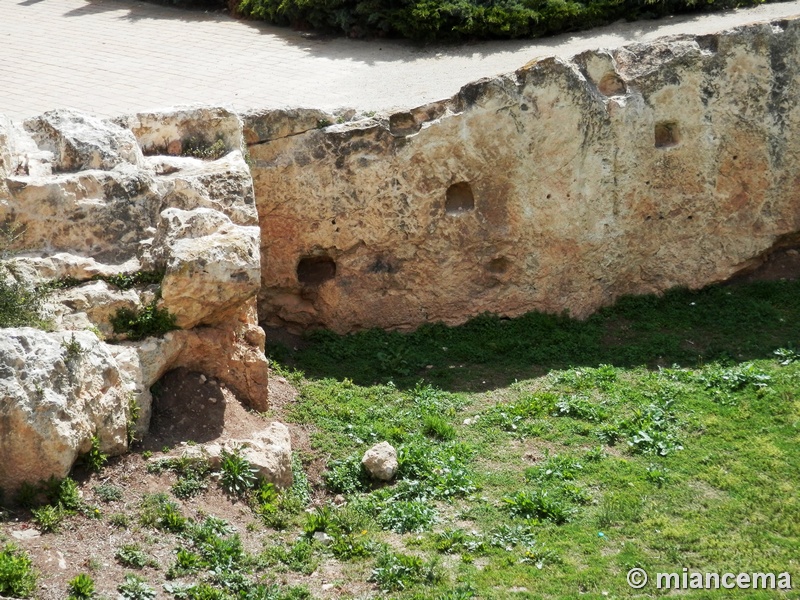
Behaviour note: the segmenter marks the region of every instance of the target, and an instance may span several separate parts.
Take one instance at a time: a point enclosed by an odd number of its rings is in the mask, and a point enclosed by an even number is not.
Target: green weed
[[[507,496],[502,499],[509,509],[510,514],[515,517],[545,521],[549,521],[555,524],[564,524],[574,515],[574,509],[568,506],[564,500],[553,495],[549,490],[536,490],[534,491],[521,491],[511,496]]]
[[[122,489],[112,484],[99,484],[94,487],[94,492],[98,499],[107,503],[118,501],[122,499],[123,493]]]
[[[56,507],[49,505],[46,505],[32,510],[32,520],[43,533],[54,533],[58,532],[63,521],[66,516],[65,511],[60,507]]]
[[[131,574],[125,574],[123,583],[119,585],[117,589],[120,593],[121,600],[154,600],[157,596],[155,589],[148,585],[146,580],[139,576]]]
[[[241,454],[240,449],[236,449],[231,452],[224,450],[222,451],[220,468],[221,474],[220,484],[225,491],[231,495],[240,497],[245,495],[248,491],[254,488],[257,480],[256,476],[257,472],[252,466]]]
[[[94,472],[99,473],[108,461],[108,456],[100,450],[100,438],[94,435],[91,440],[91,447],[88,453],[82,456],[82,463],[90,470]]]
[[[69,595],[67,600],[92,600],[95,596],[95,583],[91,576],[85,573],[81,573],[71,580],[68,584]]]
[[[147,566],[157,566],[156,561],[147,555],[148,554],[136,544],[125,544],[116,550],[115,557],[121,565],[132,568],[141,569]]]
[[[28,554],[13,544],[8,543],[0,548],[0,594],[6,595],[16,598],[29,598],[35,590],[38,576],[33,567],[32,562]]]
[[[163,493],[157,493],[144,496],[141,502],[139,511],[140,513],[139,520],[142,525],[156,528],[174,533],[181,533],[187,527],[187,519],[181,515],[178,506],[174,502],[170,501],[167,495]]]
[[[177,317],[165,309],[159,309],[155,298],[151,303],[138,310],[134,310],[127,308],[120,308],[110,320],[114,333],[125,335],[130,340],[139,340],[151,336],[160,336],[170,331],[177,329]]]
[[[403,590],[416,583],[428,585],[437,583],[442,580],[443,574],[437,561],[425,561],[419,557],[396,553],[385,550],[378,555],[370,580],[375,582],[383,591],[387,592]]]

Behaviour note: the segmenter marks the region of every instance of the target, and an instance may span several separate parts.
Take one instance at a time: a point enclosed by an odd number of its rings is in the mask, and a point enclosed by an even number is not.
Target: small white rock
[[[390,481],[396,473],[398,468],[397,452],[393,446],[387,442],[381,442],[366,451],[362,459],[362,464],[372,477],[384,481]]]
[[[41,536],[41,534],[38,530],[34,529],[25,529],[23,530],[17,530],[11,532],[11,536],[19,540],[25,540],[37,538]]]
[[[324,532],[318,531],[313,534],[313,540],[321,543],[326,545],[330,544],[334,539],[329,535]]]

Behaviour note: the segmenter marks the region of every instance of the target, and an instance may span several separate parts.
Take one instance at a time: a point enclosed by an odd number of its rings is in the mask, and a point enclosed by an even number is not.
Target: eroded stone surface
[[[88,450],[92,435],[99,436],[103,450],[114,455],[127,449],[126,422],[132,400],[139,406],[139,422],[132,424],[140,436],[146,433],[153,405],[149,388],[169,369],[186,366],[225,382],[240,399],[261,412],[268,409],[267,363],[264,353],[264,334],[258,324],[255,303],[260,281],[259,233],[251,178],[241,151],[242,127],[239,118],[221,109],[132,117],[138,135],[158,150],[157,140],[193,133],[208,117],[210,138],[234,146],[218,161],[181,157],[144,158],[130,129],[71,111],[56,111],[25,122],[27,131],[0,120],[0,176],[0,223],[11,223],[25,233],[14,240],[2,271],[32,285],[62,279],[50,299],[50,322],[58,331],[48,334],[34,330],[0,330],[0,394],[5,399],[0,409],[1,454],[14,462],[0,469],[0,487],[11,493],[23,482],[67,475],[77,455]],[[120,309],[138,311],[152,306],[174,313],[181,330],[139,341],[120,341],[110,323]],[[141,270],[162,274],[157,282],[123,283]],[[74,332],[77,346],[88,350],[68,359],[63,356]],[[95,334],[118,343],[110,344],[97,338]]]
[[[313,130],[250,146],[262,232],[262,286],[258,311],[266,324],[299,330],[320,325],[342,332],[377,326],[409,329],[432,320],[455,324],[486,311],[514,316],[533,310],[584,316],[626,294],[657,293],[678,285],[696,288],[724,280],[757,261],[783,237],[800,231],[797,203],[800,114],[800,26],[796,20],[744,27],[717,35],[675,38],[578,55],[573,60],[537,59],[514,74],[467,84],[455,98],[416,111]],[[326,262],[329,276],[305,277],[308,264]]]
[[[51,152],[54,156],[54,170],[63,171],[74,171],[94,169],[109,170],[123,163],[128,163],[138,166],[142,161],[142,153],[132,132],[113,123],[72,110],[58,109],[27,120],[23,124],[35,141],[39,149]]]
[[[0,428],[0,485],[9,492],[15,490],[22,482],[65,476],[78,456],[90,450],[93,436],[99,437],[101,451],[112,454],[119,454],[128,448],[126,424],[129,414],[128,399],[132,391],[109,347],[88,331],[50,333],[30,328],[0,329]]]

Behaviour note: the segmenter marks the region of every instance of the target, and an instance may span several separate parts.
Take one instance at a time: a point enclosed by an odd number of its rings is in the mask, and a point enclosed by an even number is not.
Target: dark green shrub
[[[45,292],[19,282],[6,280],[6,270],[0,263],[0,328],[11,327],[21,327],[26,326],[41,327],[45,326],[44,309],[44,303],[46,299]]]
[[[241,455],[239,448],[231,452],[224,450],[222,451],[220,468],[221,474],[220,482],[223,489],[232,496],[243,496],[245,493],[254,488],[257,482],[257,470],[253,468],[249,461]]]
[[[454,40],[476,38],[508,38],[537,37],[590,28],[623,19],[655,18],[671,14],[717,10],[762,4],[762,0],[708,0],[702,3],[691,0],[665,0],[658,2],[635,0],[590,0],[583,2],[567,0],[241,0],[237,9],[241,14],[282,25],[307,26],[320,30],[337,32],[356,37],[379,35],[398,36],[419,40]]]
[[[139,340],[149,336],[159,336],[179,328],[176,324],[176,316],[172,314],[166,309],[158,309],[157,300],[153,300],[151,303],[139,310],[134,310],[126,308],[120,308],[110,320],[112,326],[115,333],[126,335],[129,340]]]

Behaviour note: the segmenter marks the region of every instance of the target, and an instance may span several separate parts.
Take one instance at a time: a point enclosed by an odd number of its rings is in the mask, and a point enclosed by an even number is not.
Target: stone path
[[[679,33],[711,33],[746,23],[800,15],[800,0],[719,14],[620,24],[578,34],[569,34],[543,40],[478,43],[445,47],[419,47],[405,42],[322,39],[259,23],[234,20],[221,14],[185,11],[129,0],[0,0],[0,112],[19,119],[58,107],[73,107],[106,116],[189,103],[219,104],[241,109],[260,107],[303,106],[322,108],[352,107],[367,110],[407,108],[454,94],[462,85],[479,78],[512,71],[539,55],[570,56],[583,50],[608,47]]]

